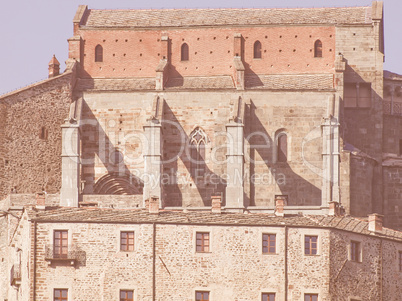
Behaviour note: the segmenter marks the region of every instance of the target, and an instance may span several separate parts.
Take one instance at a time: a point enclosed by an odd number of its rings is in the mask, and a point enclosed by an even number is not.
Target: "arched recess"
[[[289,136],[286,130],[285,129],[281,129],[275,132],[275,149],[274,156],[275,154],[274,162],[286,162],[290,161],[290,141]]]
[[[98,44],[95,48],[95,62],[103,62],[103,48],[102,46]]]
[[[322,42],[320,40],[316,40],[314,44],[314,57],[322,57]]]
[[[187,43],[183,43],[181,47],[181,61],[188,61],[189,59],[189,47]]]
[[[94,194],[107,195],[131,195],[142,194],[143,188],[143,183],[139,179],[135,177],[131,177],[128,175],[120,175],[117,173],[110,173],[103,176],[99,179],[94,186]]]
[[[261,59],[262,57],[262,47],[261,42],[257,40],[254,44],[253,52],[254,54],[254,59]]]

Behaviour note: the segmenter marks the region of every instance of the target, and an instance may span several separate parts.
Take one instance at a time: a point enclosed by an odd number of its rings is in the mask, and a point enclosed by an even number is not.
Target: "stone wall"
[[[381,295],[388,300],[397,301],[402,289],[400,285],[401,277],[397,263],[398,252],[402,251],[402,243],[345,231],[316,228],[269,226],[255,226],[156,224],[154,229],[152,224],[100,223],[47,223],[39,222],[37,230],[36,294],[40,300],[51,300],[53,288],[65,288],[69,290],[69,298],[76,300],[89,300],[94,294],[112,301],[119,293],[120,289],[133,289],[137,300],[152,300],[153,290],[153,264],[155,264],[155,300],[178,298],[182,300],[194,300],[195,290],[209,291],[213,300],[260,300],[262,292],[275,293],[278,299],[283,300],[287,294],[287,300],[302,300],[305,293],[319,294],[319,300],[337,300],[348,301],[352,298],[371,301],[382,300]],[[75,250],[80,250],[75,265],[70,265],[69,261],[45,260],[45,249],[53,244],[53,230],[69,230],[68,238]],[[135,231],[135,246],[133,252],[120,251],[119,241],[121,231]],[[276,254],[262,254],[262,233],[276,234]],[[196,232],[208,232],[210,239],[210,251],[205,253],[196,252]],[[318,236],[317,255],[304,255],[304,240],[306,235]],[[359,242],[361,247],[360,257],[357,262],[350,260],[350,245],[351,241]],[[23,279],[32,283],[32,273],[30,279]],[[287,292],[285,292],[285,281],[287,281]],[[153,254],[153,243],[156,249]]]
[[[351,154],[350,169],[351,173],[350,176],[350,194],[351,200],[353,200],[350,204],[350,214],[353,216],[366,216],[372,213],[372,201],[373,191],[372,193],[374,177],[373,176],[373,171],[376,163],[373,159]]]
[[[381,44],[381,22],[371,26],[353,27],[337,27],[336,32],[336,53],[341,53],[344,57],[346,62],[345,83],[354,84],[370,84],[371,88],[371,93],[369,106],[365,108],[344,108],[343,117],[343,133],[344,141],[352,144],[359,149],[372,157],[380,163],[382,159],[382,148],[381,144],[383,132],[383,107],[382,103],[383,91],[383,50]],[[374,179],[372,193],[372,204],[367,204],[367,206],[372,206],[372,210],[376,212],[381,212],[383,203],[382,190],[382,176],[381,165],[377,164],[374,170]],[[350,86],[345,85],[345,96],[355,92],[348,91]],[[351,203],[355,202],[356,198],[351,198]]]
[[[401,202],[402,194],[402,180],[401,178],[402,166],[399,164],[395,166],[384,166],[383,169],[384,193],[384,198],[385,222],[386,226],[391,228],[398,229],[402,230],[402,206]]]
[[[71,91],[72,87],[71,80],[72,73],[70,72],[58,77],[42,82],[0,98],[0,102],[5,110],[1,112],[4,116],[1,138],[2,150],[1,154],[2,158],[0,168],[3,167],[0,177],[2,185],[0,189],[0,197],[4,197],[13,190],[19,193],[33,193],[44,190],[50,193],[58,192],[61,184],[61,131],[60,126],[68,115],[69,105],[71,101]]]
[[[401,293],[401,274],[397,265],[397,256],[402,247],[401,243],[394,242],[371,237],[343,232],[335,230],[331,232],[330,255],[332,259],[330,266],[330,292],[331,296],[337,296],[336,300],[351,300],[347,296],[360,300],[387,300],[398,301]],[[350,247],[351,241],[359,242],[361,247],[361,256],[360,260],[356,262],[350,260]]]
[[[328,98],[331,94],[327,92],[279,92],[259,91],[238,93],[217,91],[165,92],[158,94],[164,100],[162,128],[162,150],[163,168],[162,183],[164,187],[166,206],[201,206],[208,205],[213,194],[224,194],[226,182],[225,176],[227,172],[226,159],[227,150],[226,125],[234,114],[234,104],[240,96],[246,102],[245,123],[245,165],[244,176],[247,205],[256,206],[274,206],[274,195],[289,195],[289,205],[321,205],[322,142],[320,125],[326,110]],[[118,174],[127,176],[134,185],[145,181],[143,156],[146,143],[142,128],[151,116],[152,104],[157,94],[149,92],[103,92],[89,91],[82,94],[85,101],[82,122],[82,153],[83,171],[82,178],[85,182],[84,194],[93,194],[96,182],[107,174]],[[206,146],[206,170],[204,176],[195,178],[190,175],[191,168],[189,147],[190,135],[195,128],[200,128],[205,132],[208,142]],[[277,132],[285,132],[288,137],[288,162],[276,162]],[[315,168],[307,167],[306,162]]]
[[[395,157],[400,155],[402,151],[400,148],[400,142],[402,139],[402,117],[389,115],[384,115],[383,146],[383,151],[386,156],[389,155]]]
[[[274,292],[281,300],[284,296],[284,279],[285,275],[284,264],[285,244],[284,227],[249,227],[173,225],[156,225],[156,232],[155,266],[156,276],[155,287],[156,299],[169,299],[174,297],[183,300],[193,300],[196,289],[211,291],[211,297],[215,300],[226,300],[238,298],[244,300],[260,300],[262,292]],[[138,300],[152,300],[152,246],[153,228],[151,224],[69,224],[58,223],[48,224],[38,223],[37,266],[37,297],[43,300],[51,300],[53,287],[69,288],[69,298],[76,300],[86,300],[97,295],[109,300],[115,299],[121,289],[134,289]],[[289,229],[288,268],[289,294],[288,298],[295,300],[301,299],[304,293],[319,293],[321,300],[329,300],[328,290],[329,246],[328,242],[329,232],[325,230]],[[44,255],[44,250],[52,241],[52,234],[55,229],[68,229],[72,243],[85,254],[85,259],[77,263],[75,267],[55,261],[49,266]],[[195,253],[195,235],[197,231],[209,231],[211,239],[211,251],[206,253]],[[268,255],[262,254],[261,245],[262,233],[277,233],[277,254]],[[135,252],[123,252],[119,250],[119,234],[125,230],[135,231]],[[305,256],[303,240],[306,234],[319,235],[319,256]]]

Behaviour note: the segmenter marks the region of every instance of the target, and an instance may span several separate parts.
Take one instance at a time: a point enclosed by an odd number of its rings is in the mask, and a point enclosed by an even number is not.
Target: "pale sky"
[[[227,1],[219,0],[205,0],[201,1],[187,0],[164,1],[160,0],[149,0],[145,1],[131,0],[31,0],[15,0],[11,1],[3,1],[0,10],[0,35],[1,39],[0,50],[0,95],[47,78],[48,70],[48,63],[54,53],[61,64],[61,72],[65,69],[65,62],[68,56],[68,46],[67,39],[71,37],[73,33],[72,21],[79,4],[85,4],[94,9],[124,9],[193,8],[266,8],[309,7],[371,6],[371,1],[367,0],[284,0],[280,1],[264,0],[250,0],[246,1],[236,0]],[[402,74],[402,0],[385,0],[385,52],[386,58],[384,69],[397,73]]]

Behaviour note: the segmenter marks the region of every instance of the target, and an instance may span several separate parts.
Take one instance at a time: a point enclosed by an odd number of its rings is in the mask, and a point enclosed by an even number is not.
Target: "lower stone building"
[[[7,215],[7,219],[10,226],[8,251],[10,258],[1,266],[9,275],[1,278],[9,284],[2,284],[1,300],[185,300],[245,300],[298,300],[336,300],[353,301],[380,300],[399,301],[402,294],[402,233],[382,227],[382,216],[371,215],[368,221],[346,216],[337,216],[337,207],[327,216],[283,215],[283,203],[277,201],[276,214],[256,213],[232,213],[220,211],[220,198],[212,199],[212,210],[167,211],[158,209],[158,199],[149,200],[148,209],[119,210],[93,207],[79,208],[43,208],[40,204],[22,209],[14,208],[15,213]]]

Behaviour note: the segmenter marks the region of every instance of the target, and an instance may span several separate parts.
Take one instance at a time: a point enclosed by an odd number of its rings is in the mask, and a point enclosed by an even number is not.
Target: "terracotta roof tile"
[[[291,74],[287,75],[281,74],[282,75],[276,74],[272,75],[263,75],[245,76],[245,85],[247,89],[294,89],[317,90],[322,90],[333,89],[333,74],[311,74],[309,75],[305,74],[295,75]]]
[[[78,84],[78,90],[97,90],[106,91],[121,90],[125,91],[136,90],[154,90],[156,82],[154,77],[150,78],[136,78],[114,79],[79,79]]]
[[[168,27],[189,26],[249,25],[282,24],[364,24],[371,23],[371,7],[351,7],[347,8],[308,8],[286,9],[175,9],[141,10],[90,10],[89,15],[85,27],[158,27],[164,26]]]
[[[192,77],[172,78],[167,81],[166,89],[235,89],[234,84],[231,76],[210,76],[208,77]]]
[[[203,211],[193,211],[185,212],[168,210],[170,211],[161,210],[159,214],[150,214],[147,210],[141,209],[124,210],[114,209],[92,208],[60,208],[52,210],[38,211],[29,209],[28,213],[31,219],[44,222],[72,222],[83,223],[88,222],[111,223],[158,223],[179,224],[242,225],[265,226],[316,227],[336,229],[356,233],[380,237],[402,241],[402,232],[386,228],[381,232],[375,233],[368,230],[368,222],[348,216],[341,217],[325,216],[293,216],[277,217],[271,214],[262,213],[244,214],[223,212],[221,215]]]

